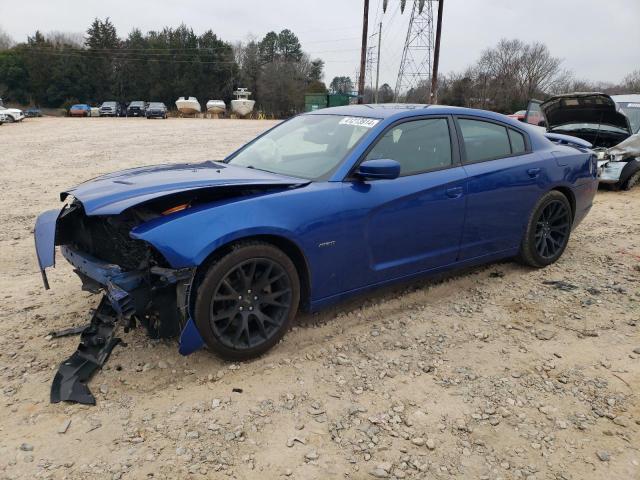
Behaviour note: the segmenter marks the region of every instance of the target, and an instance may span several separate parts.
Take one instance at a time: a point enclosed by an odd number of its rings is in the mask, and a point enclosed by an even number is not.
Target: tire
[[[622,187],[622,189],[626,191],[630,190],[636,185],[640,184],[640,170],[638,170],[629,177]]]
[[[532,210],[521,245],[519,257],[523,263],[536,268],[542,268],[555,262],[560,258],[566,248],[570,237],[573,218],[571,206],[565,195],[558,191],[550,191],[541,198]]]
[[[239,243],[228,253],[211,264],[197,290],[194,312],[195,322],[208,348],[224,359],[235,361],[245,360],[259,356],[271,348],[284,336],[297,312],[300,296],[300,282],[295,265],[287,255],[273,245],[261,242]]]
[[[15,120],[13,116],[11,115],[7,115],[7,123],[15,123]]]

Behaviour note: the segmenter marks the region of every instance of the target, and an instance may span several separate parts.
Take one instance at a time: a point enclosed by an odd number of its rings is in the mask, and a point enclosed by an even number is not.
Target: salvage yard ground
[[[58,364],[76,349],[78,337],[49,340],[47,332],[85,323],[99,298],[80,291],[80,283],[64,260],[50,274],[51,291],[43,290],[34,255],[32,232],[36,214],[58,206],[58,193],[65,188],[105,172],[141,165],[218,159],[276,122],[223,120],[66,119],[42,118],[0,128],[1,191],[0,240],[0,478],[104,479],[175,478],[300,479],[369,478],[570,480],[640,479],[640,187],[630,192],[599,192],[592,212],[575,233],[559,263],[538,272],[514,263],[499,263],[436,281],[384,290],[315,315],[301,315],[284,341],[261,359],[241,364],[225,363],[203,350],[185,359],[178,354],[175,341],[150,341],[141,329],[121,335],[127,346],[117,346],[104,369],[89,384],[99,403],[94,407],[48,403],[50,384]]]

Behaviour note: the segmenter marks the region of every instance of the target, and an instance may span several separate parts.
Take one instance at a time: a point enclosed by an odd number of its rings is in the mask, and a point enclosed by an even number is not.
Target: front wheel
[[[14,117],[10,115],[7,115],[7,123],[14,123],[15,121]]]
[[[525,234],[521,244],[520,258],[524,263],[537,268],[541,268],[556,262],[564,252],[569,240],[573,218],[571,206],[565,195],[557,191],[551,191],[542,197],[534,208],[529,220]]]
[[[269,244],[256,242],[237,245],[232,251],[215,262],[209,269],[197,290],[195,306],[195,322],[203,338],[211,350],[227,360],[245,360],[261,355],[277,343],[287,331],[297,311],[300,297],[300,282],[296,268],[290,258],[279,249]]]
[[[627,181],[623,184],[622,189],[627,191],[632,189],[636,185],[640,184],[640,169],[631,175]]]

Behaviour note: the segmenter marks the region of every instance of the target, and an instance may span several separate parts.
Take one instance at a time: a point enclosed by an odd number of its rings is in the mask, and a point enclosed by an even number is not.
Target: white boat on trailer
[[[218,118],[218,116],[226,111],[226,105],[224,101],[220,100],[209,100],[206,104],[207,112],[213,116],[213,118]]]
[[[253,110],[255,103],[255,101],[248,98],[252,93],[245,88],[239,88],[232,93],[236,96],[236,99],[231,101],[231,108],[234,113],[240,117],[244,117],[250,114]]]
[[[201,107],[196,97],[180,97],[175,103],[178,110],[181,114],[186,115],[193,115],[197,114],[201,112]]]

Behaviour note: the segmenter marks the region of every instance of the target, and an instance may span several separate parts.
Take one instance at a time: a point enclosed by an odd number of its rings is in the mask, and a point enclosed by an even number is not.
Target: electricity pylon
[[[420,95],[420,100],[424,101],[425,93],[430,93],[435,42],[435,35],[433,5],[435,0],[414,0],[412,7],[410,19],[395,89],[395,102],[402,96],[407,96],[407,101],[411,101],[413,96]],[[423,90],[418,94],[417,89]]]

